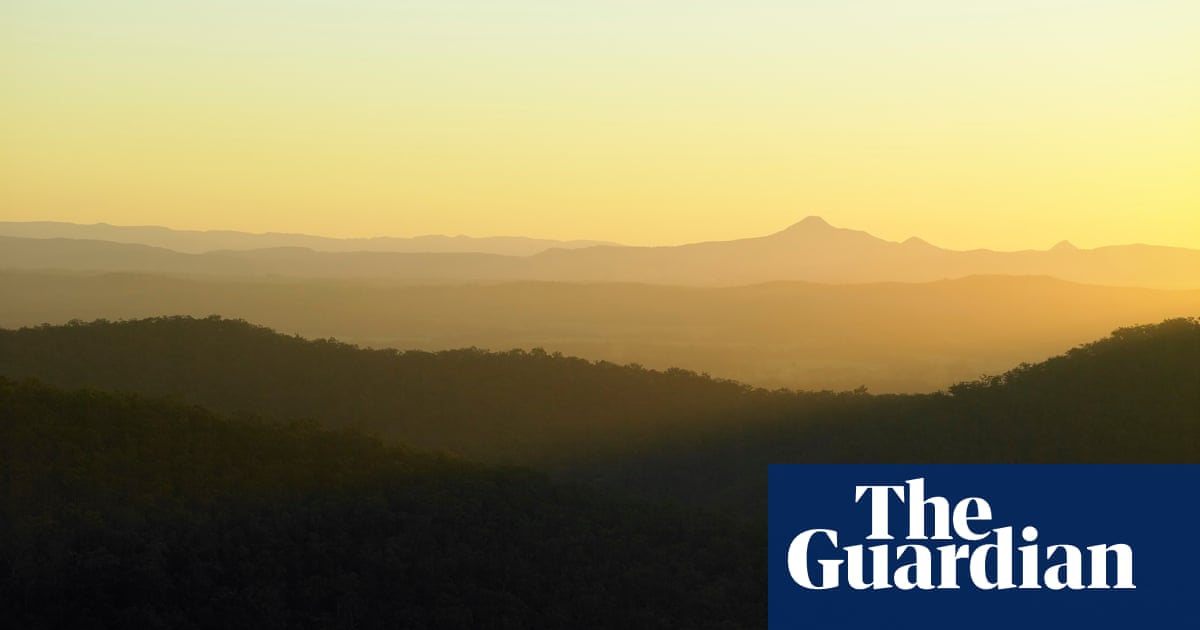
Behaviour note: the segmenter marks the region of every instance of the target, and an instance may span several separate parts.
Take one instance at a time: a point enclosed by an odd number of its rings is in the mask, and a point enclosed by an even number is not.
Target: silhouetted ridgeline
[[[247,628],[750,628],[765,624],[765,536],[688,514],[628,505],[583,490],[555,485],[530,472],[496,470],[401,450],[351,433],[323,431],[311,425],[228,420],[194,406],[93,391],[61,391],[41,384],[0,379],[0,623],[6,627]]]
[[[663,373],[529,352],[398,353],[288,337],[235,320],[163,318],[25,329],[0,333],[0,374],[42,377],[57,383],[175,395],[179,403],[90,390],[70,391],[0,377],[0,617],[17,627],[98,625],[136,627],[632,627],[735,628],[763,626],[765,481],[768,462],[1200,462],[1200,322],[1188,318],[1124,330],[1053,359],[930,395],[896,396],[762,391],[681,371]],[[390,440],[439,444],[488,459],[552,464],[565,473],[637,494],[723,508],[743,519],[626,503],[577,486],[560,486],[528,471],[500,470],[419,453],[341,429],[353,425],[380,432]],[[313,417],[313,422],[273,422],[255,416],[230,420],[187,402],[279,417]]]
[[[250,233],[226,230],[178,230],[157,226],[118,226],[101,223],[87,225],[61,222],[0,222],[0,235],[21,238],[96,240],[163,248],[182,253],[202,253],[223,250],[244,250],[274,248],[307,248],[316,251],[347,252],[367,251],[437,253],[487,253],[514,256],[532,255],[552,248],[566,249],[615,244],[601,241],[564,241],[517,237],[488,237],[478,238],[463,236],[430,235],[411,237],[335,238],[287,233]]]
[[[804,423],[803,416],[767,421],[696,440],[682,440],[650,454],[596,464],[593,474],[611,484],[622,485],[765,514],[765,466],[770,463],[1200,463],[1200,321],[1176,318],[1157,325],[1120,329],[1111,336],[1039,364],[1021,366],[1005,374],[955,386],[947,392],[924,396],[865,397],[873,402],[846,409],[842,415]]]
[[[809,217],[780,232],[761,237],[660,247],[599,246],[571,248],[555,247],[530,256],[508,256],[474,253],[410,253],[357,251],[321,252],[294,246],[191,254],[133,243],[164,243],[159,237],[136,236],[124,231],[62,231],[51,226],[0,225],[0,234],[71,234],[71,238],[18,238],[0,235],[0,268],[139,272],[337,278],[384,278],[412,281],[542,280],[572,282],[642,282],[667,285],[732,286],[778,281],[801,281],[831,283],[889,282],[924,282],[970,275],[1044,275],[1090,284],[1185,289],[1200,289],[1200,250],[1134,245],[1079,249],[1065,242],[1049,250],[1006,252],[984,250],[958,251],[943,249],[914,237],[901,243],[883,240],[861,231],[833,227],[818,217]],[[320,249],[334,242],[288,239],[272,243],[303,243]],[[78,239],[82,236],[133,241],[130,243]],[[498,251],[480,242],[475,251]],[[359,243],[359,248],[374,248],[370,241]],[[167,242],[179,248],[179,241],[173,238]]]
[[[762,514],[766,463],[784,462],[1200,462],[1200,323],[1185,319],[1118,331],[1113,336],[1040,364],[1023,366],[1001,376],[955,386],[941,394],[901,396],[763,391],[678,370],[658,372],[530,352],[490,353],[473,350],[436,353],[365,350],[330,341],[305,341],[233,320],[162,319],[35,328],[0,332],[0,374],[38,377],[66,387],[96,387],[166,395],[228,411],[314,418],[333,427],[357,426],[405,443],[453,451],[483,460],[544,465],[638,493],[747,510],[751,518]]]
[[[680,432],[689,433],[726,425],[738,425],[763,411],[838,406],[846,396],[772,393],[679,370],[660,372],[547,354],[536,350],[494,353],[471,349],[433,353],[362,349],[330,340],[307,341],[237,320],[172,318],[40,327],[0,332],[0,375],[35,377],[67,388],[88,387],[170,396],[225,412],[262,414],[285,418],[313,418],[330,426],[360,428],[416,447],[447,451],[477,459],[525,463],[568,458],[582,451],[628,450]]]

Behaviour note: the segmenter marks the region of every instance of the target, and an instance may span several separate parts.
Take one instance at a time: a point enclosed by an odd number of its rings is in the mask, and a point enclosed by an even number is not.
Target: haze
[[[0,216],[5,219],[168,225],[177,228],[299,232],[341,237],[410,236],[429,233],[604,240],[633,244],[671,244],[764,235],[811,213],[897,241],[916,234],[944,247],[1045,248],[1066,237],[1082,248],[1135,242],[1200,248],[1200,147],[1200,41],[1194,35],[1200,4],[1184,0],[959,2],[953,0],[821,2],[481,2],[289,1],[11,0],[0,5],[0,135]]]
[[[932,391],[1046,357],[1121,327],[1194,314],[1200,309],[1200,250],[1143,246],[1079,249],[1065,242],[1042,252],[947,251],[916,238],[899,244],[809,217],[777,233],[749,239],[654,248],[506,239],[379,239],[367,241],[47,223],[0,223],[0,328],[98,318],[110,320],[175,315],[238,317],[289,333],[411,350],[540,348],[569,355],[665,369],[683,367],[759,386],[843,390],[866,386],[876,392]]]

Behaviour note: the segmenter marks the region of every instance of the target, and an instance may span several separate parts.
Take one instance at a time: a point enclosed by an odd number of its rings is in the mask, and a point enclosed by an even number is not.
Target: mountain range
[[[1042,275],[1089,284],[1175,289],[1200,289],[1200,250],[1144,245],[1129,245],[1081,249],[1064,242],[1048,250],[1003,252],[988,250],[956,251],[935,246],[917,238],[894,243],[861,231],[833,227],[819,217],[809,217],[782,231],[763,237],[659,247],[641,247],[576,243],[524,255],[512,255],[513,247],[492,246],[482,241],[462,241],[462,247],[478,251],[369,251],[365,243],[335,241],[338,251],[319,251],[310,244],[251,249],[223,249],[192,254],[202,245],[193,243],[186,252],[140,243],[74,238],[0,237],[0,268],[179,273],[206,275],[384,279],[403,282],[489,282],[509,280],[539,280],[573,282],[633,282],[690,286],[729,286],[778,281],[837,283],[888,282],[923,282],[974,275]],[[524,253],[544,246],[521,241]],[[244,234],[239,243],[258,242]],[[121,238],[135,240],[132,231]],[[407,241],[405,247],[422,247]]]
[[[412,237],[335,238],[302,234],[282,233],[253,233],[225,230],[179,230],[158,226],[119,226],[101,223],[87,225],[64,222],[0,222],[0,236],[43,239],[60,238],[146,245],[191,254],[223,250],[247,250],[273,248],[301,248],[324,252],[485,253],[514,256],[532,255],[551,248],[569,249],[601,245],[614,245],[610,242],[579,240],[568,241],[520,237],[471,237],[463,235],[427,235]]]

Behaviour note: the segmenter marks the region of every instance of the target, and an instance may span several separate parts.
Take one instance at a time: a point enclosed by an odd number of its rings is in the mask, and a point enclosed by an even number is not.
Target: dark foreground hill
[[[942,393],[922,396],[878,397],[821,418],[794,416],[768,420],[696,439],[683,439],[621,461],[597,462],[592,472],[610,484],[649,489],[677,498],[688,497],[711,504],[734,506],[765,515],[765,470],[769,463],[1200,463],[1200,320],[1178,318],[1155,325],[1120,329],[1107,338],[1075,348],[1043,363],[1022,365],[1004,374],[957,385]]]
[[[60,391],[41,384],[0,379],[0,625],[5,627],[252,628],[753,628],[765,623],[765,537],[692,515],[634,506],[549,482],[533,473],[490,469],[389,447],[352,433],[323,431],[311,425],[229,420],[194,406],[93,391]]]
[[[802,403],[820,407],[838,404],[838,396],[771,393],[678,370],[661,372],[530,351],[492,352],[470,349],[432,353],[363,349],[329,340],[308,341],[235,320],[171,317],[122,322],[106,322],[0,331],[0,375],[38,378],[66,388],[87,387],[173,397],[227,413],[315,419],[329,426],[358,428],[406,444],[493,462],[546,462],[651,443],[668,435],[739,424],[765,410],[782,405],[793,411]]]
[[[817,393],[759,390],[678,370],[659,372],[531,352],[489,353],[472,350],[436,353],[365,350],[329,341],[305,341],[233,320],[162,319],[37,328],[0,332],[0,374],[38,377],[66,387],[95,387],[165,395],[231,412],[314,418],[333,427],[355,426],[397,441],[448,450],[483,460],[544,466],[642,494],[740,509],[760,516],[768,462],[1200,462],[1200,322],[1184,318],[1120,331],[1054,359],[931,395],[874,396],[859,392]]]

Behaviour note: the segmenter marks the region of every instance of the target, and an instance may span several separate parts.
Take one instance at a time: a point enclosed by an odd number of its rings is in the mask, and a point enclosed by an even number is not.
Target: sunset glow
[[[965,2],[958,0],[820,2],[542,1],[226,0],[166,3],[155,0],[10,0],[0,5],[0,170],[0,219],[49,220],[357,236],[440,233],[602,239],[634,244],[664,244],[764,235],[810,214],[898,241],[916,234],[945,248],[1045,248],[1064,238],[1084,247],[1133,242],[1200,248],[1200,3],[1183,0]]]

